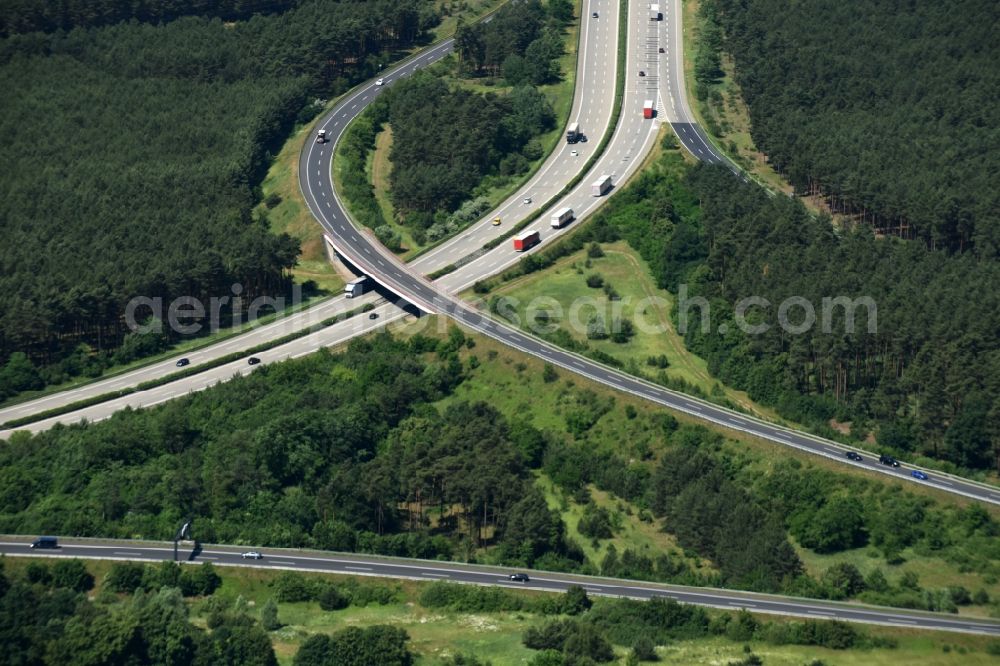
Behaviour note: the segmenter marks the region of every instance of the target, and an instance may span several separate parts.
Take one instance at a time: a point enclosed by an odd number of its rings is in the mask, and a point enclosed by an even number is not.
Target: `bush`
[[[562,612],[568,615],[578,615],[590,609],[592,605],[592,603],[584,589],[576,584],[567,589],[561,600],[561,608]]]
[[[328,584],[323,587],[318,596],[318,601],[322,610],[327,611],[333,611],[345,608],[349,605],[349,601],[334,584]]]
[[[654,643],[647,637],[643,636],[638,638],[633,644],[632,655],[639,661],[654,662],[660,660],[656,652]]]
[[[599,273],[594,273],[587,276],[586,281],[587,286],[591,288],[601,288],[604,284],[604,279]]]
[[[314,585],[301,574],[294,572],[283,572],[274,583],[275,591],[277,600],[281,602],[288,603],[299,602],[313,600],[315,597]]]
[[[51,568],[52,584],[58,587],[65,588],[79,592],[84,592],[91,589],[94,583],[94,578],[87,570],[82,561],[75,559],[70,560],[59,560]]]
[[[278,608],[273,598],[269,598],[261,610],[261,626],[267,631],[274,631],[282,627],[278,618]]]
[[[587,253],[588,258],[599,258],[605,256],[605,254],[599,243],[593,242],[588,246]]]
[[[125,594],[131,594],[143,587],[143,580],[146,567],[140,564],[128,562],[115,562],[111,567],[105,580],[105,586],[112,591]]]

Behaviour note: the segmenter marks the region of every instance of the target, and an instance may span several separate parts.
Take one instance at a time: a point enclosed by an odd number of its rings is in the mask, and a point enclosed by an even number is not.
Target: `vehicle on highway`
[[[577,157],[579,155],[578,151],[574,149],[574,150],[571,151],[571,156]]]
[[[57,537],[45,536],[41,536],[33,541],[30,546],[31,549],[55,549],[59,548]]]
[[[497,216],[492,221],[492,226],[500,226],[501,224],[501,217]]]
[[[375,81],[375,85],[378,86],[383,86],[384,84],[384,80],[383,78],[379,78]]]
[[[540,242],[540,233],[536,230],[534,231],[527,231],[518,236],[513,239],[513,246],[516,251],[524,251],[532,247]]]
[[[551,227],[557,229],[561,228],[566,224],[572,221],[575,216],[573,209],[565,207],[556,212],[551,216],[550,223]]]
[[[612,177],[609,175],[602,175],[598,180],[592,183],[592,196],[601,197],[610,190],[612,186]]]
[[[344,288],[344,293],[347,298],[353,298],[362,295],[366,291],[369,284],[369,278],[366,276],[362,276],[347,283]]]
[[[530,205],[532,202],[532,198],[530,197],[525,197],[523,200],[523,204],[526,205]]]
[[[261,359],[257,357],[248,357],[248,365],[252,365],[250,366],[256,365],[261,363]]]
[[[530,579],[528,575],[524,573],[516,573],[509,576],[509,580],[517,582],[530,582]]]
[[[863,461],[863,457],[859,454],[853,451],[846,452],[846,457],[849,459],[860,462]]]
[[[599,16],[598,12],[594,11],[596,12],[592,12],[592,18],[598,18]]]
[[[581,135],[580,126],[578,122],[572,122],[567,128],[566,135],[566,139],[567,143],[573,144],[580,140]]]
[[[664,53],[665,51],[663,47],[659,47],[658,52],[660,53]]]
[[[641,77],[645,77],[645,73],[644,70],[640,70],[639,72],[639,76]]]
[[[182,367],[186,366],[190,364],[190,362],[188,358],[181,358],[175,363],[176,367]]]
[[[259,560],[263,558],[263,556],[260,552],[256,551],[248,551],[241,554],[242,559],[250,559]]]
[[[911,470],[911,476],[919,480],[923,480],[925,481],[930,478],[923,472],[919,470]]]
[[[646,100],[643,105],[643,116],[645,119],[649,119],[653,118],[655,114],[654,103],[652,100]]]
[[[369,314],[369,318],[370,320],[374,320],[378,318],[378,313],[373,312]]]
[[[316,143],[320,144],[324,144],[327,139],[326,129],[319,129],[317,135]]]
[[[899,467],[899,463],[894,457],[887,455],[883,454],[879,456],[879,462],[882,464],[894,467]]]

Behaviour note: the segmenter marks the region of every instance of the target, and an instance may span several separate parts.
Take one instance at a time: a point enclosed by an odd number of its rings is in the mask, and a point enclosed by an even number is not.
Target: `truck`
[[[327,139],[327,134],[325,129],[318,130],[316,142],[319,144],[324,144]]]
[[[551,227],[558,229],[574,219],[574,211],[568,207],[564,207],[551,216]]]
[[[654,103],[652,100],[646,100],[643,105],[643,118],[648,119],[653,118],[655,114]]]
[[[347,283],[344,288],[344,293],[347,298],[351,298],[362,295],[366,291],[370,285],[368,276],[361,276]]]
[[[658,21],[662,19],[662,15],[658,4],[650,4],[650,21]]]
[[[592,196],[598,197],[602,196],[612,188],[612,179],[610,175],[602,175],[599,179],[592,184]]]
[[[567,129],[566,136],[567,143],[574,144],[578,142],[580,138],[581,134],[580,130],[579,123],[575,122],[569,125]]]
[[[540,233],[536,230],[534,231],[526,231],[513,239],[513,244],[515,251],[521,252],[529,249],[540,242]]]

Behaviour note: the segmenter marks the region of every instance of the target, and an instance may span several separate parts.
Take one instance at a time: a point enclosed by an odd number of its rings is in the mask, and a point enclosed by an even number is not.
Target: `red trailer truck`
[[[521,252],[529,249],[540,242],[540,237],[539,232],[536,230],[525,232],[513,239],[513,243],[515,251]]]
[[[645,100],[643,107],[643,117],[647,119],[653,118],[655,113],[654,106],[654,102],[651,100]]]

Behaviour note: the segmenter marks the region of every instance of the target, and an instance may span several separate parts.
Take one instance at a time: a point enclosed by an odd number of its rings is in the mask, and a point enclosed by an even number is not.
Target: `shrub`
[[[604,280],[602,276],[598,273],[594,273],[587,276],[586,281],[587,286],[591,288],[601,288],[604,284]]]

